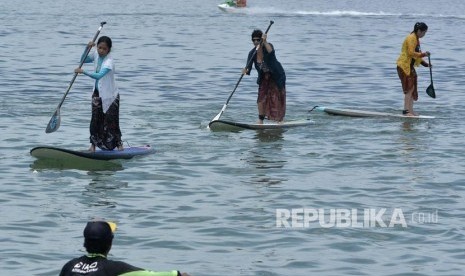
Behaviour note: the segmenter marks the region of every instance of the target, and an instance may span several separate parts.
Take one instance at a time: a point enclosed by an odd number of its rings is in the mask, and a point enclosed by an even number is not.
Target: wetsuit
[[[181,276],[180,272],[175,270],[167,272],[157,272],[145,270],[128,264],[124,262],[108,260],[103,254],[89,254],[72,260],[66,263],[63,267],[59,275],[62,276],[134,276]]]

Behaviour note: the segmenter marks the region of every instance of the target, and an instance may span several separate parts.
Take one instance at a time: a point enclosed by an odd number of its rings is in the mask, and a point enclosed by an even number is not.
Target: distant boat
[[[248,7],[237,7],[234,3],[228,2],[224,2],[226,3],[220,4],[219,3],[218,8],[223,11],[226,12],[231,13],[242,12]]]

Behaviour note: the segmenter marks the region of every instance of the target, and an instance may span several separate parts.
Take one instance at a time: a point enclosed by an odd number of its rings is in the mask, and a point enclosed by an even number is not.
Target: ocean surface
[[[237,13],[225,13],[216,8],[220,1],[103,0],[99,1],[19,0],[0,2],[0,127],[2,135],[0,146],[0,275],[57,275],[67,260],[84,254],[82,232],[87,220],[101,218],[117,222],[118,228],[109,258],[157,271],[176,269],[195,275],[448,275],[463,275],[465,230],[464,114],[465,0],[387,1],[376,0],[328,1],[280,1],[250,0],[248,9]],[[45,145],[73,149],[87,149],[92,80],[84,75],[77,78],[61,109],[61,126],[57,132],[46,134],[45,128],[68,86],[87,42],[91,40],[102,20],[107,22],[100,34],[112,37],[117,79],[121,95],[120,120],[125,146],[151,144],[156,150],[155,154],[104,167],[76,168],[41,162],[30,156],[31,148]],[[266,29],[271,20],[275,21],[267,36],[287,74],[287,120],[310,119],[311,126],[280,131],[211,132],[206,125],[220,111],[239,78],[251,46],[250,35],[254,28]],[[429,98],[424,91],[431,82],[428,68],[418,68],[420,100],[414,104],[416,112],[437,117],[431,120],[373,119],[342,118],[309,111],[316,105],[386,112],[402,112],[403,98],[395,64],[403,41],[418,20],[427,23],[430,29],[421,41],[422,51],[431,51],[432,73],[437,99]],[[251,75],[244,77],[221,118],[241,122],[256,122],[256,74],[254,70]]]

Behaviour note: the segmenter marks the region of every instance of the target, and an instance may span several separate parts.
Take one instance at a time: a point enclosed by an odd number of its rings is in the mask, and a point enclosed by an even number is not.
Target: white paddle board
[[[246,129],[253,130],[281,129],[285,129],[289,128],[305,126],[309,125],[313,122],[309,120],[299,120],[283,122],[266,122],[262,124],[252,123],[253,124],[248,123],[244,123],[236,122],[221,120],[214,120],[209,123],[210,130],[215,131],[238,131]]]
[[[379,112],[359,110],[351,109],[346,109],[334,108],[318,106],[314,108],[317,111],[324,112],[328,114],[335,115],[353,117],[393,117],[397,118],[416,119],[433,119],[436,117],[432,116],[423,115],[415,116],[409,116],[401,114],[395,113]]]

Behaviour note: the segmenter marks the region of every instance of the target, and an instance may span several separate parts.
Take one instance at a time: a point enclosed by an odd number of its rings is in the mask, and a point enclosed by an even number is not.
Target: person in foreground
[[[247,66],[242,71],[243,74],[249,75],[252,67],[252,60],[258,73],[257,84],[259,84],[257,101],[258,113],[258,123],[263,125],[263,120],[266,118],[273,121],[282,122],[284,118],[286,109],[286,89],[285,85],[286,81],[286,77],[285,72],[281,64],[276,57],[273,45],[267,41],[267,33],[263,34],[262,30],[254,30],[252,33],[252,41],[255,47],[248,53]]]
[[[92,99],[92,116],[90,124],[90,141],[91,145],[89,149],[94,153],[96,146],[104,150],[112,150],[117,147],[119,151],[123,149],[121,138],[121,133],[119,125],[119,104],[120,98],[117,86],[115,80],[115,68],[113,59],[110,54],[112,46],[112,40],[106,36],[101,36],[97,43],[97,50],[91,53],[85,58],[85,51],[81,58],[81,62],[84,58],[84,63],[94,62],[94,72],[85,71],[81,68],[76,68],[74,73],[82,73],[94,79],[95,83]],[[96,44],[89,42],[87,46],[91,48]]]
[[[117,225],[111,222],[99,221],[90,221],[87,224],[83,232],[84,236],[84,246],[88,254],[71,260],[64,265],[59,275],[62,276],[77,276],[81,275],[92,276],[170,276],[189,276],[189,274],[180,272],[176,270],[165,272],[157,272],[145,270],[120,261],[107,260],[107,256],[111,248],[115,230]]]
[[[402,45],[401,53],[397,61],[397,70],[399,78],[400,78],[404,95],[404,107],[403,114],[409,116],[419,116],[413,110],[413,103],[418,100],[417,81],[417,74],[415,68],[421,64],[425,67],[432,66],[421,58],[431,55],[428,51],[424,52],[421,52],[420,43],[419,39],[425,36],[429,26],[422,22],[417,22],[414,26],[413,30],[405,39]]]

